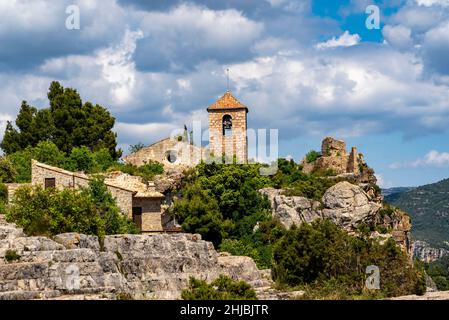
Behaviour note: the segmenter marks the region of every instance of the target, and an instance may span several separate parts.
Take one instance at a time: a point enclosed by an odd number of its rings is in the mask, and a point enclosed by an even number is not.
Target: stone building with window
[[[165,231],[162,225],[162,219],[164,195],[156,191],[154,183],[144,183],[140,177],[131,176],[120,172],[114,172],[105,175],[105,183],[108,190],[116,200],[118,206],[123,214],[132,219],[136,224],[142,233],[163,232]],[[54,188],[58,189],[87,187],[91,178],[84,173],[67,171],[60,168],[51,166],[32,160],[32,186],[40,186],[43,188]],[[24,185],[18,184],[10,184],[8,187],[8,199],[12,199],[17,188]]]
[[[240,102],[228,91],[224,95],[211,105],[207,109],[209,121],[209,149],[194,145],[184,137],[175,137],[167,138],[145,147],[138,151],[124,157],[124,162],[139,166],[151,161],[156,161],[162,163],[166,168],[195,166],[203,160],[205,161],[211,157],[217,158],[224,155],[231,160],[234,156],[239,163],[247,163],[248,159],[247,132],[247,118],[248,108]]]

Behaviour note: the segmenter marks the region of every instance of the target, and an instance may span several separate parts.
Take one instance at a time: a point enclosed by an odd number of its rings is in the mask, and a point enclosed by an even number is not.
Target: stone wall
[[[179,141],[174,138],[166,138],[125,157],[124,158],[124,162],[139,166],[143,165],[147,162],[154,161],[161,163],[166,167],[180,166],[193,166],[199,163],[205,156],[206,151],[202,148],[188,143],[184,141]],[[175,156],[176,160],[170,159],[172,162],[169,161],[169,153]]]
[[[248,158],[247,149],[247,112],[245,109],[229,110],[224,109],[222,110],[209,110],[209,137],[210,151],[215,157],[219,157],[225,154],[228,158],[232,159],[234,154],[240,163],[247,163]],[[226,114],[232,117],[232,135],[228,137],[223,136],[223,118]]]
[[[377,180],[374,174],[374,170],[369,167],[368,166],[363,158],[363,155],[359,153],[356,147],[352,147],[349,155],[346,150],[346,143],[342,140],[338,140],[331,137],[327,137],[322,141],[321,152],[321,156],[311,163],[307,163],[306,159],[302,160],[303,172],[310,173],[317,171],[333,170],[338,175],[352,175],[357,182],[362,183],[371,183],[375,184]]]
[[[88,176],[80,173],[75,173],[43,164],[33,160],[32,163],[32,185],[37,186],[45,187],[45,179],[50,178],[54,178],[56,183],[55,187],[59,190],[67,188],[72,188],[87,187],[90,180]],[[131,218],[132,218],[133,195],[133,191],[109,185],[107,185],[108,190],[116,200],[118,206],[122,212],[124,214]]]
[[[134,207],[142,207],[142,233],[151,232],[158,232],[163,231],[162,226],[161,210],[162,200],[164,199],[150,198],[134,198],[132,205]]]

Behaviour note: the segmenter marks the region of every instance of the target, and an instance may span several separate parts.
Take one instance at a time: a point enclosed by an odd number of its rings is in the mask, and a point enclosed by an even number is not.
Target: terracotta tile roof
[[[234,109],[245,109],[248,113],[248,108],[244,105],[228,91],[225,94],[214,103],[207,108],[208,111],[213,110]]]

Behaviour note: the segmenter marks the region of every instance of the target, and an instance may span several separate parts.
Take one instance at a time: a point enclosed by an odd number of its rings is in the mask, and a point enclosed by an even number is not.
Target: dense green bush
[[[243,281],[235,281],[228,277],[221,274],[216,280],[209,284],[205,281],[196,279],[192,277],[190,279],[188,288],[182,291],[181,297],[185,300],[258,300],[255,292],[250,285]]]
[[[449,255],[447,255],[435,261],[426,264],[425,269],[427,273],[434,281],[437,286],[438,290],[444,291],[449,290]]]
[[[378,266],[380,270],[381,289],[375,294],[385,296],[392,296],[416,293],[421,294],[425,291],[424,274],[420,268],[412,266],[407,257],[391,238],[382,246],[375,241],[365,238],[359,238],[351,236],[333,223],[327,220],[320,220],[309,224],[303,224],[298,228],[292,227],[281,240],[276,243],[274,250],[274,259],[273,274],[274,278],[280,285],[295,286],[303,286],[315,295],[319,294],[328,295],[325,289],[331,283],[335,290],[339,287],[344,289],[337,297],[361,295],[368,291],[364,287],[366,267],[370,265]]]
[[[136,227],[125,217],[121,214],[110,194],[100,180],[93,180],[88,188],[80,190],[68,189],[60,191],[54,188],[47,189],[26,187],[19,188],[16,192],[10,207],[7,211],[6,216],[7,220],[14,223],[23,228],[27,235],[40,235],[49,236],[69,232],[77,232],[102,237],[107,234],[130,233],[136,233]]]
[[[259,174],[260,165],[227,165],[211,163],[213,164],[201,164],[187,174],[182,189],[182,198],[175,202],[172,214],[177,216],[185,231],[199,233],[207,240],[212,241],[217,247],[224,238],[241,239],[246,236],[253,234],[253,229],[259,221],[265,221],[270,219],[271,208],[269,201],[258,192],[259,189],[270,184],[270,179]]]
[[[315,161],[320,157],[321,157],[321,153],[314,150],[312,150],[306,154],[306,161],[307,163],[311,163]]]
[[[1,182],[0,183],[0,203],[6,203],[8,199],[8,190],[6,185]]]
[[[17,172],[15,168],[9,159],[5,157],[0,157],[0,183],[11,183],[15,181],[17,174]]]
[[[285,195],[292,196],[302,196],[320,201],[326,190],[343,179],[331,178],[328,177],[336,174],[329,170],[322,172],[315,172],[312,174],[307,174],[302,171],[302,167],[294,162],[293,160],[279,159],[278,162],[278,172],[271,178],[273,187],[286,189]]]

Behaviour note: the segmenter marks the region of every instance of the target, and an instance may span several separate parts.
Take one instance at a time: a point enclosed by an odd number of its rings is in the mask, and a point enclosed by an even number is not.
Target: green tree
[[[29,147],[36,147],[40,141],[51,141],[63,152],[70,154],[73,148],[85,146],[93,152],[106,148],[114,160],[118,159],[121,155],[121,150],[116,151],[117,146],[116,135],[112,130],[115,120],[105,108],[99,105],[95,105],[89,102],[83,103],[79,94],[75,89],[62,87],[58,82],[52,82],[47,95],[50,103],[50,108],[39,110],[23,102],[15,122],[17,129],[11,123],[7,124],[5,134],[0,146],[7,155],[24,150]]]
[[[11,154],[6,157],[12,164],[17,173],[15,180],[15,182],[26,183],[31,181],[31,160],[34,159],[38,161],[46,164],[60,167],[64,167],[66,163],[66,155],[58,149],[56,145],[52,142],[48,141],[40,141],[36,147],[28,147],[25,149]]]
[[[68,170],[72,171],[76,171],[91,172],[94,166],[94,161],[92,153],[87,147],[84,146],[79,148],[77,147],[72,149],[71,153],[67,160],[65,167]]]
[[[391,296],[414,294],[422,294],[425,290],[424,274],[420,266],[413,266],[404,252],[398,247],[393,239],[389,239],[384,245],[372,239],[354,237],[328,220],[318,220],[310,224],[303,223],[300,227],[291,229],[275,244],[274,253],[273,277],[280,284],[291,286],[304,286],[314,292],[312,296],[317,297],[321,294],[330,295],[335,295],[336,291],[342,291],[335,296],[341,298],[365,294],[368,290],[364,286],[366,276],[365,271],[367,266],[374,265],[379,267],[381,276],[380,290],[376,295]]]

